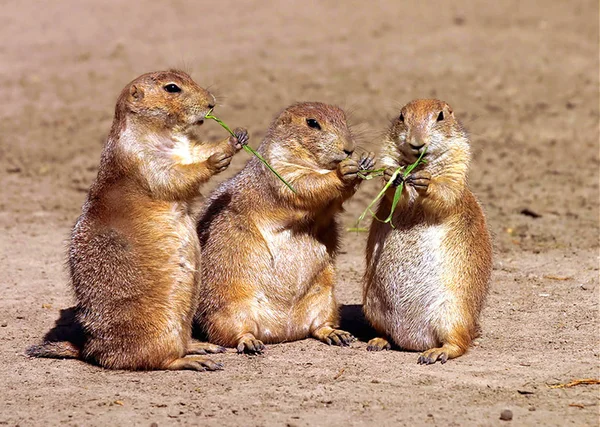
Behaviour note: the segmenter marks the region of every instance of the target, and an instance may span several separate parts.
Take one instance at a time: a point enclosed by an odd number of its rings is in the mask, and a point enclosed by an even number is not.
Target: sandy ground
[[[300,2],[168,2],[68,1],[5,3],[0,13],[0,230],[0,287],[0,425],[289,425],[498,425],[501,410],[512,409],[515,425],[598,425],[600,388],[594,384],[554,390],[547,385],[599,377],[599,288],[598,3],[594,1],[554,2],[514,1],[449,3],[439,2]],[[248,127],[256,147],[275,113],[296,100],[317,100],[339,104],[349,110],[362,147],[378,150],[379,136],[401,105],[416,97],[437,97],[449,102],[470,131],[475,154],[470,184],[486,208],[496,247],[492,290],[482,319],[483,337],[468,355],[443,365],[417,366],[415,353],[393,351],[371,354],[362,340],[347,348],[332,348],[313,340],[269,346],[264,356],[250,357],[229,353],[215,357],[226,364],[222,372],[111,372],[76,361],[28,359],[22,352],[51,328],[61,309],[73,304],[64,265],[66,239],[97,169],[102,143],[108,132],[117,95],[127,82],[144,72],[175,66],[190,70],[197,81],[220,94],[219,114],[229,125]],[[360,306],[365,235],[346,233],[339,265],[338,295],[347,328],[365,340],[372,333],[361,323]],[[341,222],[349,226],[379,188],[370,180],[349,203]],[[229,170],[210,184],[206,191],[241,168],[248,157],[241,152]],[[212,122],[201,129],[210,138],[224,137],[223,130]],[[540,215],[537,219],[521,213],[524,208]]]

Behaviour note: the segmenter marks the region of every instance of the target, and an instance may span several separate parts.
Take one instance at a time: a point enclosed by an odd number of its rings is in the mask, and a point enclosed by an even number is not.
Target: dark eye
[[[440,111],[439,116],[438,114],[437,121],[439,122],[444,120],[444,116],[443,111]]]
[[[321,127],[317,120],[309,118],[310,119],[306,119],[306,122],[309,127],[321,130]]]
[[[402,112],[399,117],[399,120],[402,122],[404,122],[404,116]]]
[[[181,92],[181,88],[175,84],[171,83],[164,86],[164,90],[170,93],[176,93]]]

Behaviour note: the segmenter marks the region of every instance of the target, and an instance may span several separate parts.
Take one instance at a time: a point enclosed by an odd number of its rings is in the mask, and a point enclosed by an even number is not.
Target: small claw
[[[345,346],[351,345],[349,344],[353,342],[357,339],[354,336],[348,333],[346,333],[341,336],[342,343],[343,342]]]
[[[241,342],[237,345],[237,353],[259,354],[263,352],[265,348],[264,344],[259,340],[253,339],[249,339]]]
[[[328,337],[331,339],[332,343],[338,346],[342,346],[343,344],[340,338],[337,334],[333,333]]]
[[[400,172],[396,177],[392,183],[393,186],[396,187],[397,187],[402,184],[405,180],[402,174]]]
[[[361,156],[359,163],[360,169],[361,170],[368,170],[373,168],[375,164],[375,154],[372,152],[364,152]]]
[[[206,370],[210,371],[223,370],[224,365],[220,362],[215,362],[207,360],[208,361],[199,362]]]
[[[234,133],[238,141],[241,146],[247,145],[249,141],[249,136],[247,130],[243,128],[239,128],[235,129]]]
[[[387,350],[391,349],[391,346],[389,342],[383,338],[373,338],[368,342],[367,351],[378,351]]]

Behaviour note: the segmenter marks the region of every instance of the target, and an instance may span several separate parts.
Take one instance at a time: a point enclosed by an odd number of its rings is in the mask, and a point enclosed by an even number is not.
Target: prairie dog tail
[[[75,345],[68,341],[57,341],[55,342],[45,342],[39,345],[33,345],[26,349],[26,354],[31,357],[46,358],[55,358],[59,359],[70,358],[80,359],[80,350]]]

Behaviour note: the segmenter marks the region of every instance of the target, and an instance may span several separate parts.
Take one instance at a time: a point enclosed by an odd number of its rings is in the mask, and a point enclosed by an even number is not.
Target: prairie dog
[[[478,336],[478,319],[488,290],[492,268],[492,252],[491,241],[482,209],[467,185],[467,173],[471,155],[467,134],[455,117],[450,105],[438,100],[415,100],[404,106],[392,125],[383,143],[382,163],[387,166],[385,178],[389,179],[397,167],[413,163],[426,148],[425,163],[416,168],[405,180],[402,196],[393,216],[394,230],[389,224],[373,221],[369,234],[366,255],[367,267],[364,279],[364,312],[366,317],[381,336],[370,341],[367,350],[390,349],[388,339],[403,349],[422,351],[417,363],[432,364],[439,360],[443,363],[466,352],[474,338]],[[377,216],[382,219],[389,215],[395,189],[391,187],[378,207]],[[399,176],[393,184],[398,185],[403,177]]]
[[[248,138],[245,130],[236,130],[237,138],[230,137],[215,144],[196,141],[190,132],[193,127],[202,123],[207,112],[215,106],[215,98],[182,71],[170,70],[145,74],[135,79],[125,87],[118,98],[113,124],[102,154],[99,171],[72,232],[68,254],[69,273],[76,300],[76,318],[84,333],[83,343],[79,347],[71,342],[48,342],[27,349],[30,356],[79,358],[106,368],[136,370],[169,369],[215,370],[222,368],[220,364],[201,356],[183,357],[188,354],[203,354],[225,351],[220,346],[191,342],[191,322],[197,305],[200,252],[194,221],[190,214],[191,204],[198,194],[199,185],[228,166],[234,154]]]
[[[343,202],[354,194],[359,184],[358,170],[372,168],[374,155],[365,153],[358,161],[351,158],[355,145],[343,111],[336,107],[316,102],[294,104],[280,113],[272,123],[258,151],[296,189],[294,194],[256,159],[252,159],[240,173],[220,186],[211,196],[198,224],[203,263],[200,299],[196,320],[211,342],[237,348],[238,352],[261,353],[265,344],[303,339],[310,336],[329,344],[348,345],[354,338],[347,332],[338,329],[339,314],[334,295],[336,253],[339,241],[335,214],[341,211]]]

